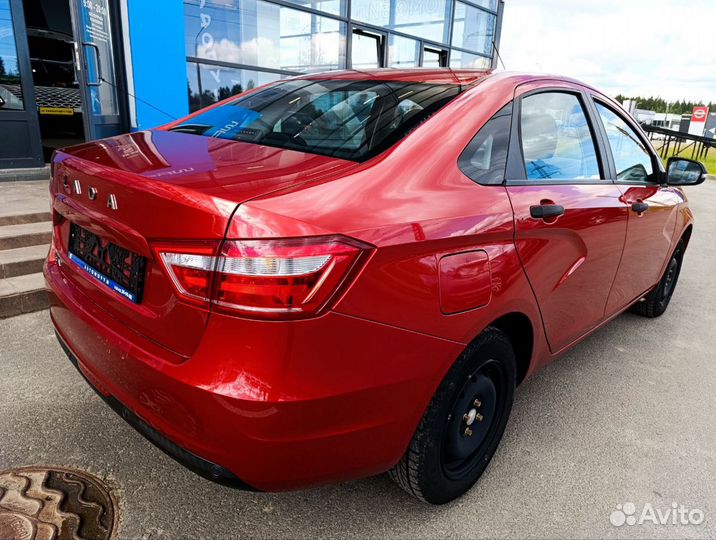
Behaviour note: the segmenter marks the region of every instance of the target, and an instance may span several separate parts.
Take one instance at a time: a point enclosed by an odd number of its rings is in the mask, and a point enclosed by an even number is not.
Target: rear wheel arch
[[[509,340],[514,350],[516,361],[516,373],[517,377],[516,381],[518,386],[524,380],[530,366],[534,347],[534,329],[531,321],[529,317],[523,313],[519,312],[511,312],[500,317],[487,325],[487,327],[497,328],[505,334]]]

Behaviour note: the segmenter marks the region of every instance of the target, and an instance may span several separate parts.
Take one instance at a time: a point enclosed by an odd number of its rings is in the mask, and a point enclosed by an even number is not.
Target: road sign
[[[709,110],[707,106],[695,106],[693,109],[688,132],[690,134],[701,136],[703,135]]]

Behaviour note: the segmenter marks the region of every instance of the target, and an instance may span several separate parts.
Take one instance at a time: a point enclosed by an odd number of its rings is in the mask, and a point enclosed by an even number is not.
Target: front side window
[[[370,81],[316,80],[288,80],[236,99],[216,108],[204,112],[174,127],[173,131],[259,144],[359,161],[367,159],[388,148],[460,93],[460,87],[456,85]]]
[[[618,180],[643,182],[648,181],[654,181],[654,170],[651,156],[648,151],[635,132],[626,122],[610,109],[598,102],[594,102],[607,134],[611,151],[614,159]]]
[[[556,92],[529,95],[522,100],[520,121],[521,143],[527,180],[565,180],[600,179],[600,172],[594,140],[582,106],[577,96],[572,94]]]

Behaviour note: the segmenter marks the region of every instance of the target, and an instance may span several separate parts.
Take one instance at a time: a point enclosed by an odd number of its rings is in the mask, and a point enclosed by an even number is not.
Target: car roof
[[[405,69],[385,68],[358,70],[356,69],[318,72],[292,77],[296,79],[323,80],[369,80],[415,82],[421,82],[433,84],[449,84],[474,85],[488,78],[511,82],[515,86],[525,83],[543,81],[560,81],[572,84],[576,84],[601,94],[601,92],[578,80],[565,76],[551,74],[508,71],[496,71],[492,69],[455,69],[444,67],[442,68],[419,68]]]
[[[370,80],[416,82],[421,82],[435,84],[459,84],[463,85],[476,83],[492,74],[492,70],[438,68],[420,68],[408,69],[381,68],[377,69],[329,71],[304,75],[297,77],[298,79],[325,80]]]

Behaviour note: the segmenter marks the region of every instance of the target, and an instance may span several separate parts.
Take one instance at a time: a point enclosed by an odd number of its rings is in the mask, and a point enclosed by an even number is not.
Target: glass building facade
[[[212,103],[260,85],[298,74],[341,69],[406,68],[494,68],[505,0],[0,0],[0,133],[6,135],[0,149],[0,168],[41,166],[58,146],[164,125]]]
[[[193,111],[247,89],[291,75],[336,69],[403,68],[426,67],[487,68],[494,64],[494,45],[499,41],[502,5],[498,0],[184,0],[184,32],[189,110]]]

